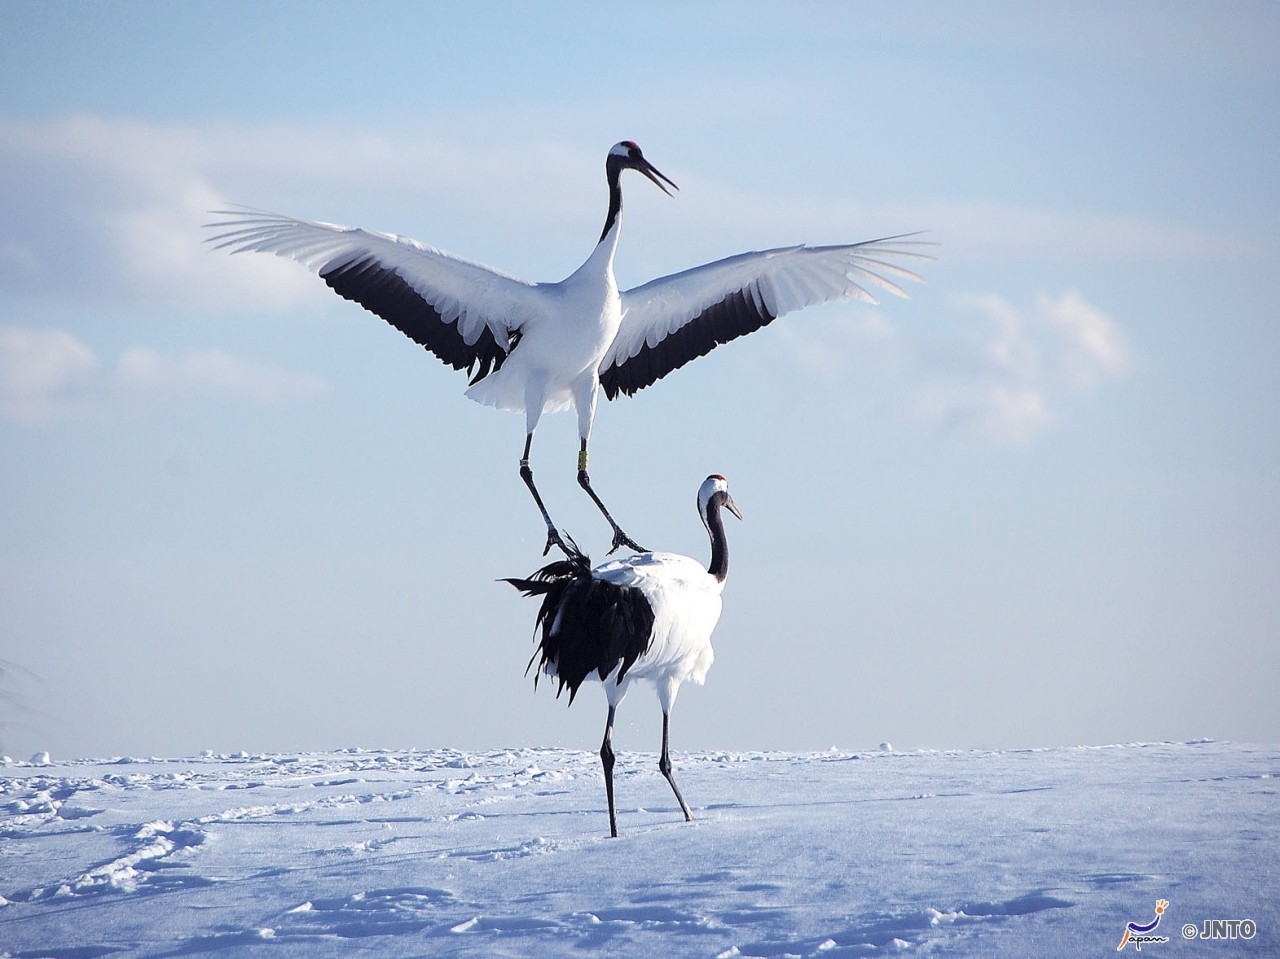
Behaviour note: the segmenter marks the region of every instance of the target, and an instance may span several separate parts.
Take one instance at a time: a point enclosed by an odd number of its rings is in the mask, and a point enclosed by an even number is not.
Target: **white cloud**
[[[810,193],[787,193],[785,186],[769,183],[767,192],[756,192],[713,180],[685,176],[678,202],[663,206],[660,217],[634,218],[627,235],[648,234],[643,244],[629,241],[624,266],[642,258],[662,272],[689,267],[691,256],[723,256],[747,247],[775,246],[793,242],[836,243],[867,239],[878,233],[924,231],[919,239],[940,244],[934,254],[950,265],[1039,262],[1079,266],[1087,264],[1197,263],[1209,260],[1256,258],[1261,251],[1245,237],[1123,211],[1066,209],[1022,205],[991,200],[940,199],[923,202],[861,202],[846,196],[821,196]],[[645,196],[647,191],[634,191],[626,197],[632,206],[651,205],[664,199]]]
[[[211,132],[84,116],[41,121],[0,118],[0,180],[22,184],[22,190],[0,191],[0,286],[10,296],[68,300],[95,304],[178,305],[186,312],[213,312],[256,305],[276,310],[324,293],[305,272],[270,256],[232,263],[227,256],[212,254],[199,226],[209,220],[208,211],[223,204],[207,173],[219,150]]]
[[[86,389],[101,365],[92,350],[69,333],[49,330],[34,330],[0,326],[0,417],[27,426],[35,426],[58,418],[84,406],[88,399]]]
[[[1127,338],[1117,322],[1075,290],[1056,295],[1039,294],[1025,307],[995,293],[969,293],[948,298],[943,316],[928,324],[909,322],[893,325],[884,311],[862,306],[823,307],[770,328],[777,351],[752,371],[753,376],[766,376],[777,369],[781,389],[793,389],[797,377],[821,394],[824,405],[855,418],[875,413],[999,444],[1027,444],[1052,427],[1081,397],[1130,372],[1133,360]]]
[[[489,216],[496,243],[521,244],[525,230],[509,228],[523,219],[539,222],[548,237],[556,236],[556,222],[583,212],[573,191],[554,203],[540,180],[580,168],[579,159],[553,144],[526,144],[522,163],[511,164],[509,144],[475,146],[435,137],[262,123],[179,125],[86,115],[75,115],[36,121],[0,116],[0,182],[22,183],[22,190],[0,191],[0,287],[11,295],[179,307],[185,312],[208,313],[249,309],[276,311],[307,303],[331,305],[333,295],[298,265],[282,258],[256,255],[230,257],[208,245],[210,212],[240,201],[299,215],[341,220],[343,209],[373,210],[368,227],[409,232],[416,215],[439,216],[456,230]],[[603,210],[603,177],[589,192],[594,217]],[[485,250],[456,252],[484,258]]]
[[[35,121],[0,117],[0,180],[23,188],[0,192],[0,287],[11,294],[182,305],[186,311],[275,310],[329,300],[328,292],[296,264],[268,256],[227,257],[203,243],[208,212],[234,200],[336,220],[367,215],[372,227],[415,233],[425,216],[435,225],[418,238],[512,269],[573,268],[591,234],[580,227],[601,213],[603,180],[583,180],[583,171],[600,172],[594,144],[573,150],[551,141],[523,145],[523,163],[510,163],[510,145],[498,139],[465,143],[437,135],[258,123],[181,125],[82,115]],[[1025,208],[980,200],[870,206],[847,198],[743,190],[696,171],[687,170],[679,204],[638,189],[629,197],[638,208],[663,202],[661,221],[638,216],[623,268],[639,283],[657,272],[686,268],[690,257],[719,256],[759,243],[836,242],[858,238],[831,234],[832,224],[864,224],[868,230],[928,228],[952,261],[993,256],[1097,261],[1179,259],[1243,255],[1249,250],[1236,238],[1122,213]],[[536,228],[544,241],[531,249],[525,237]]]
[[[906,223],[921,224],[931,230],[927,238],[941,241],[949,261],[982,260],[1098,263],[1193,262],[1209,259],[1233,259],[1258,255],[1256,249],[1239,237],[1122,212],[1073,210],[1022,206],[988,201],[937,201],[926,204],[901,206],[897,215]]]
[[[1117,325],[1099,309],[1090,304],[1076,291],[1068,291],[1056,299],[1043,295],[1037,298],[1034,315],[1043,327],[1057,334],[1059,340],[1056,358],[1061,373],[1070,384],[1081,389],[1093,387],[1105,376],[1120,376],[1129,370],[1130,354],[1126,338]]]
[[[914,418],[928,424],[937,425],[999,444],[1019,444],[1028,442],[1053,423],[1046,392],[1034,387],[994,383],[969,382],[971,383],[931,384],[920,389],[914,397],[910,411]]]
[[[317,374],[289,370],[221,350],[210,349],[169,356],[143,345],[126,348],[112,365],[104,363],[90,347],[67,331],[37,330],[0,326],[0,418],[31,428],[78,415],[115,413],[184,398],[201,398],[266,406],[313,400],[328,392],[328,383]]]
[[[978,320],[968,348],[972,353],[965,375],[932,379],[917,389],[911,408],[917,419],[978,434],[1001,443],[1026,443],[1055,422],[1054,409],[1065,403],[1072,394],[1093,390],[1105,379],[1126,375],[1132,360],[1125,335],[1112,319],[1074,290],[1056,296],[1038,295],[1030,308],[1021,308],[996,294],[969,294],[953,298],[953,305]]]
[[[314,399],[327,393],[327,385],[323,378],[315,374],[292,371],[216,349],[196,351],[170,358],[148,347],[134,346],[122,351],[115,370],[115,381],[119,388],[134,397],[213,396],[266,405]]]
[[[994,294],[968,296],[962,301],[985,314],[993,328],[983,345],[982,352],[993,367],[1017,379],[1028,380],[1038,376],[1042,366],[1042,349],[1028,333],[1026,320],[1020,311],[1005,299]]]
[[[900,348],[900,334],[881,311],[854,306],[813,310],[806,316],[795,316],[777,324],[775,334],[780,348],[807,379],[831,386],[839,386],[855,368],[883,372],[892,368]]]

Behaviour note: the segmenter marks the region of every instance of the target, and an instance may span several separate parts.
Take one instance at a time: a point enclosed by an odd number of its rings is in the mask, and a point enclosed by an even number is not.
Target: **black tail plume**
[[[558,680],[557,697],[567,686],[571,705],[579,687],[594,672],[602,682],[621,664],[617,677],[618,682],[649,645],[654,617],[648,601],[639,589],[618,585],[593,577],[588,556],[574,549],[567,558],[547,564],[528,577],[503,579],[528,596],[543,596],[534,627],[541,634],[538,647],[526,668],[526,675],[536,662],[535,685],[544,671]]]

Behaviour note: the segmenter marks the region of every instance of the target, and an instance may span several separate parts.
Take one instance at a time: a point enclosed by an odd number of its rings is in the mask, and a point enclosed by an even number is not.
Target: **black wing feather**
[[[470,382],[474,384],[501,366],[518,338],[517,334],[504,349],[486,324],[475,343],[468,344],[454,323],[446,322],[440,313],[392,268],[384,266],[373,255],[339,260],[322,268],[318,273],[326,284],[342,297],[357,303],[386,321],[455,369],[474,373]]]
[[[763,304],[762,298],[752,295],[747,288],[728,295],[652,346],[644,345],[633,357],[610,366],[601,372],[600,381],[608,399],[614,399],[620,394],[632,395],[696,358],[704,355],[717,346],[762,328],[777,318]]]

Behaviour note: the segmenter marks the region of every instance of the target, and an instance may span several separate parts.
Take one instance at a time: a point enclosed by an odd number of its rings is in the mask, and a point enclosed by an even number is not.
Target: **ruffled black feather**
[[[593,576],[588,557],[574,550],[568,557],[548,564],[526,578],[503,579],[528,596],[543,596],[535,624],[535,632],[540,632],[539,644],[526,669],[526,674],[537,660],[536,686],[539,673],[546,672],[558,680],[557,697],[567,686],[571,705],[581,684],[594,673],[602,682],[621,664],[615,681],[621,681],[635,661],[647,651],[651,640],[654,616],[646,596],[637,588],[617,585]]]

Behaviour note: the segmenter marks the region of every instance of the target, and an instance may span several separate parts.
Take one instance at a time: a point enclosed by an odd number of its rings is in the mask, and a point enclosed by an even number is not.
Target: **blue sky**
[[[647,546],[706,555],[693,495],[708,471],[725,473],[746,519],[730,526],[733,564],[708,687],[684,691],[673,723],[674,748],[993,747],[1197,738],[1277,741],[1280,631],[1277,350],[1277,11],[1267,3],[999,4],[643,4],[9,4],[0,18],[0,748],[17,756],[44,748],[64,756],[378,746],[594,745],[603,722],[603,699],[585,696],[570,711],[525,677],[535,608],[495,580],[539,566],[542,526],[516,473],[524,424],[463,399],[464,379],[288,261],[214,253],[201,243],[208,211],[229,202],[401,233],[530,279],[560,279],[586,258],[605,216],[604,153],[629,137],[682,189],[673,199],[632,177],[616,270],[624,286],[744,250],[800,242],[829,244],[924,228],[939,245],[911,299],[795,313],[597,414],[592,479],[623,525]],[[553,515],[595,556],[607,548],[607,529],[574,483],[575,421],[558,415],[540,426],[533,461]],[[640,689],[620,711],[620,748],[657,748],[657,707]]]

